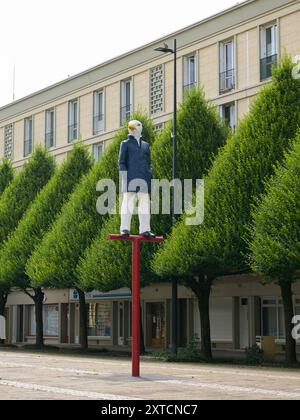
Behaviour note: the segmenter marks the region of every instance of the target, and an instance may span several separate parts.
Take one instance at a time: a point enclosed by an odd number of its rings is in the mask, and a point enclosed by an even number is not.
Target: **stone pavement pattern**
[[[211,399],[224,400],[289,399],[300,400],[300,370],[293,370],[237,367],[213,365],[189,364],[175,364],[143,359],[141,366],[141,378],[135,379],[131,378],[131,361],[126,358],[111,358],[104,356],[87,356],[29,352],[1,349],[0,354],[0,400],[56,400],[60,399],[73,400],[96,400],[141,399],[164,400],[200,400]]]

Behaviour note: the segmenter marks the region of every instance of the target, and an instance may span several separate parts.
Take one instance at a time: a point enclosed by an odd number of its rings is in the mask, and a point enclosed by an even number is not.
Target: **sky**
[[[0,27],[0,107],[12,102],[14,90],[16,100],[120,55],[199,21],[236,4],[238,0],[149,0],[34,0],[1,0],[0,7],[1,20]],[[15,90],[13,81],[14,67],[15,69]]]

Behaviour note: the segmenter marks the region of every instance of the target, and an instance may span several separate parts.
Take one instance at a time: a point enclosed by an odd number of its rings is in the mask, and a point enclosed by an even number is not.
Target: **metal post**
[[[175,38],[173,51],[174,55],[174,91],[173,95],[174,99],[173,126],[173,180],[177,179],[177,42]],[[178,285],[177,278],[174,277],[172,280],[172,332],[171,349],[174,354],[177,354],[177,347],[178,339],[177,335],[178,327],[178,315],[177,317],[178,309]],[[175,198],[175,191],[173,187],[172,192],[172,206],[171,211],[173,226],[175,222],[174,208]]]
[[[132,377],[140,377],[140,240],[135,238],[132,242]]]

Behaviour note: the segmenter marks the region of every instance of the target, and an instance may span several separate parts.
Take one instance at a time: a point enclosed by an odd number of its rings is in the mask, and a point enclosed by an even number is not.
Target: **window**
[[[234,63],[235,59],[234,54],[234,40],[230,40],[225,42],[220,43],[220,93],[222,93],[235,88],[235,74]]]
[[[93,108],[93,134],[95,135],[104,130],[104,94],[102,90],[94,92],[93,99],[94,103]]]
[[[98,162],[102,158],[104,147],[103,143],[100,143],[93,145],[93,154],[95,162]]]
[[[59,309],[58,305],[43,305],[43,318],[44,336],[51,337],[58,337],[59,333]],[[35,306],[31,305],[29,309],[29,336],[36,336],[36,329],[35,310]]]
[[[32,153],[33,139],[33,121],[32,117],[31,117],[24,119],[24,157],[26,157]]]
[[[193,87],[197,84],[197,71],[196,58],[195,54],[190,56],[184,57],[184,76],[183,74],[184,89],[189,89]]]
[[[159,123],[155,125],[155,131],[158,132],[162,131],[164,126],[164,124],[163,123]]]
[[[75,100],[69,102],[69,121],[68,138],[69,142],[71,142],[77,139],[78,139],[78,102],[79,101]]]
[[[232,130],[233,131],[235,131],[236,122],[235,109],[235,103],[228,103],[230,104],[225,104],[220,106],[219,111],[220,109],[220,116],[224,123],[229,126]]]
[[[133,80],[130,79],[123,81],[121,83],[121,125],[123,125],[126,120],[129,119],[132,112],[132,81]]]
[[[272,24],[272,25],[261,27],[260,32],[260,77],[262,81],[272,76],[272,66],[277,63],[278,50],[277,43],[277,24]]]
[[[4,133],[4,157],[8,158],[12,158],[13,156],[13,124],[8,124],[10,125],[5,126]]]
[[[55,122],[55,114],[54,109],[52,109],[46,111],[45,130],[45,144],[46,148],[51,148],[54,146],[54,142]]]
[[[276,339],[283,340],[285,339],[284,313],[283,305],[281,300],[276,298],[272,298],[268,299],[263,299],[262,306],[262,336],[274,336]]]
[[[160,65],[155,67],[150,70],[150,107],[151,115],[155,115],[163,112],[164,108],[164,65]]]
[[[104,337],[111,338],[112,314],[112,302],[104,302],[98,303],[90,303],[88,306],[88,335],[94,337]]]

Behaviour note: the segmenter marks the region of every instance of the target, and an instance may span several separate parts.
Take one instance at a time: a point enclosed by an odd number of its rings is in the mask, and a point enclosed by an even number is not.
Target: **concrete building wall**
[[[281,51],[282,53],[287,52],[293,56],[300,55],[300,33],[299,29],[300,21],[300,12],[299,10],[287,15],[280,18],[280,37]]]
[[[133,96],[134,110],[140,110],[145,113],[149,114],[150,87],[149,76],[149,71],[145,71],[143,72],[138,74],[134,76],[134,81],[133,86],[134,84]]]
[[[120,127],[120,91],[121,87],[119,82],[106,86],[105,96],[106,100],[105,116],[106,124],[106,131],[110,132]]]

